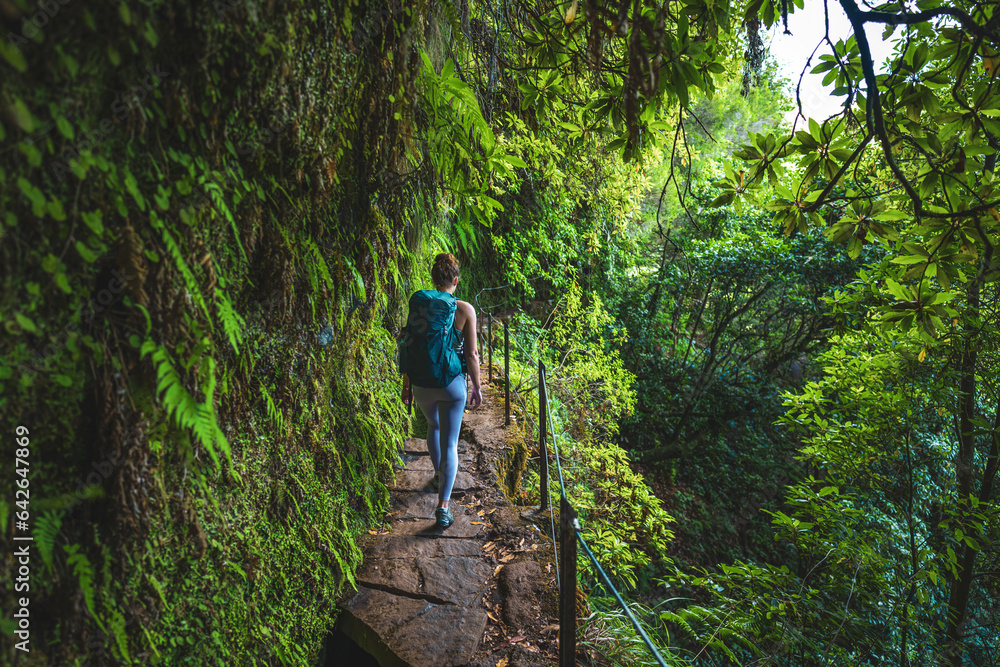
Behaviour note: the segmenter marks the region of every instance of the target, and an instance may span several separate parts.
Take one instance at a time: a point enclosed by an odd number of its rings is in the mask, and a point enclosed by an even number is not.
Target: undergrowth
[[[619,420],[634,408],[634,378],[625,370],[605,327],[611,320],[598,299],[585,300],[578,285],[570,286],[547,331],[523,319],[515,320],[513,337],[517,340],[510,370],[513,386],[520,389],[517,400],[512,398],[512,410],[523,425],[530,451],[537,449],[538,409],[537,362],[523,358],[536,349],[546,363],[549,411],[549,505],[558,509],[561,492],[559,467],[554,456],[557,449],[567,496],[579,515],[582,535],[615,585],[627,591],[648,584],[653,573],[670,563],[666,553],[673,533],[669,525],[674,521],[642,478],[633,468],[627,452],[612,441]],[[540,502],[540,460],[530,462],[521,486],[521,503],[536,505]],[[595,586],[598,576],[589,560],[581,556],[579,566],[583,582]]]

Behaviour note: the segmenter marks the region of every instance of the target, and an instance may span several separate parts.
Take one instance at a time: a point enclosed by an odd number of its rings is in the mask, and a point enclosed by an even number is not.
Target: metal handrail
[[[559,540],[556,540],[552,508],[548,508],[552,530],[556,564],[556,575],[560,604],[560,666],[571,667],[575,665],[576,641],[575,636],[576,616],[575,611],[576,589],[576,542],[579,541],[602,581],[625,612],[629,620],[660,666],[668,667],[664,659],[623,599],[598,561],[581,533],[576,511],[569,502],[562,469],[557,426],[549,399],[544,361],[540,357],[529,360],[537,362],[539,371],[539,417],[536,427],[539,433],[539,456],[542,460],[540,487],[540,512],[548,507],[548,455],[546,440],[549,424],[552,430],[552,441],[559,481],[561,519]],[[510,424],[509,325],[504,320],[505,426]],[[492,382],[492,324],[495,319],[488,311],[490,334],[488,340],[490,364],[490,378]],[[511,285],[492,288],[483,288],[474,299],[479,307],[478,297],[482,292],[502,289]],[[528,354],[515,339],[515,344],[523,354]],[[561,542],[562,560],[556,542]]]

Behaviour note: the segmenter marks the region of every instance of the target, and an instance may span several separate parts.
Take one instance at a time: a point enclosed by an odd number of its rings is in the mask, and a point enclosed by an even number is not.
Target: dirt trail
[[[433,472],[423,439],[408,439],[401,444],[405,467],[397,471],[391,506],[381,530],[373,531],[364,542],[365,561],[357,573],[358,591],[342,601],[341,630],[385,666],[438,667],[468,665],[475,667],[530,667],[554,664],[558,659],[556,584],[551,540],[528,520],[532,516],[530,508],[511,505],[498,483],[498,471],[512,450],[507,441],[516,437],[517,427],[504,428],[503,387],[483,385],[484,403],[478,410],[465,412],[459,447],[460,464],[451,503],[456,523],[443,531],[433,524],[437,495],[429,486]]]

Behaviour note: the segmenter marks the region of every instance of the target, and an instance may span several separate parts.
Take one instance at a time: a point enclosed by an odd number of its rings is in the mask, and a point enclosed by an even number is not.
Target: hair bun
[[[451,253],[439,253],[435,258],[433,267],[431,271],[432,280],[436,286],[444,287],[450,286],[459,275],[459,270],[460,264],[457,258]]]

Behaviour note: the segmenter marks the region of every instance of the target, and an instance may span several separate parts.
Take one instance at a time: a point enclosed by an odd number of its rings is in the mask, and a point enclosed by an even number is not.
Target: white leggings
[[[457,445],[467,396],[465,375],[460,374],[446,387],[440,388],[412,387],[414,400],[420,408],[428,423],[427,434],[427,446],[434,469],[440,472],[438,494],[441,502],[450,500],[450,496],[458,469],[458,458]]]

